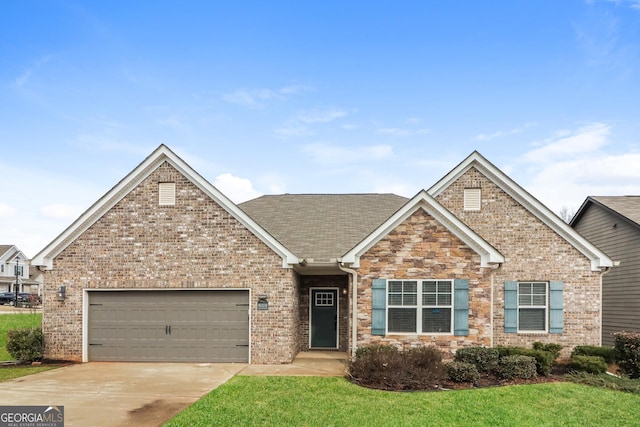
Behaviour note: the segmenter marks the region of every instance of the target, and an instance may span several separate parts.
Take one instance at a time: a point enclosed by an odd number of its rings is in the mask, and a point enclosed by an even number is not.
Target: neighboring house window
[[[14,266],[14,275],[22,276],[23,274],[23,266]]]
[[[504,289],[505,327],[505,333],[563,333],[563,282],[555,281],[546,282],[536,281],[519,282],[515,281],[507,281]]]
[[[0,272],[4,272],[4,264],[3,264],[1,265],[0,266]]]
[[[175,205],[175,199],[176,201],[175,192],[176,188],[175,187],[175,182],[160,182],[159,185],[159,205],[164,206],[171,206]]]
[[[481,208],[481,188],[464,188],[464,211],[479,211]]]
[[[452,334],[464,336],[468,335],[468,280],[464,279],[448,280],[396,280],[374,279],[372,285],[373,298],[372,309],[372,334],[377,335],[400,333],[423,334]]]

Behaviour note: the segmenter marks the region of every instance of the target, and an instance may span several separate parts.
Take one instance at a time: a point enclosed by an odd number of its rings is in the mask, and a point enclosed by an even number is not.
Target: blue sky
[[[418,1],[215,2],[207,1],[24,1],[4,2],[0,16],[0,165],[3,183],[0,199],[0,244],[15,244],[31,258],[163,142],[237,203],[262,194],[308,193],[392,192],[409,197],[430,186],[476,149],[554,211],[578,208],[587,195],[640,194],[640,0],[600,0],[462,1],[452,2]]]

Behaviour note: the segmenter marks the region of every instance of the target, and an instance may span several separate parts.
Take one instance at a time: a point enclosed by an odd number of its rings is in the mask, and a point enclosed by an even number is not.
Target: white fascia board
[[[495,264],[504,262],[504,257],[486,241],[457,218],[423,189],[391,217],[355,247],[342,257],[342,264],[349,264],[355,268],[359,267],[359,258],[363,254],[407,218],[419,209],[423,209],[438,221],[473,250],[481,256],[481,266],[486,267]]]
[[[512,197],[546,225],[562,237],[584,255],[591,260],[591,269],[598,272],[603,268],[613,266],[613,262],[609,257],[588,241],[562,220],[548,208],[476,151],[475,151],[427,191],[431,196],[436,197],[468,170],[474,167],[500,188]]]
[[[53,268],[53,259],[66,248],[69,244],[90,227],[101,217],[166,161],[179,171],[245,226],[283,259],[282,267],[288,268],[297,263],[298,258],[270,235],[231,201],[168,148],[163,143],[138,166],[95,203],[55,239],[33,258],[32,265],[43,266],[49,270]]]

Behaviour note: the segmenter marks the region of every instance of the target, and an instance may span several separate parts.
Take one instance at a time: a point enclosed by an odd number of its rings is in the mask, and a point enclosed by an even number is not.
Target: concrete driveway
[[[0,405],[31,405],[64,406],[65,426],[105,426],[158,426],[209,392],[225,382],[247,366],[246,364],[212,364],[166,363],[110,363],[93,362],[69,366],[0,383]]]

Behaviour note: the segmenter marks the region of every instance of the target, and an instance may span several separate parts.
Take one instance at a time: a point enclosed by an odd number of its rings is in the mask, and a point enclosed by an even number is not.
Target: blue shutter
[[[549,333],[563,333],[563,282],[555,281],[550,281],[549,304]]]
[[[372,286],[372,327],[371,331],[372,335],[385,335],[386,329],[386,279],[373,279]]]
[[[454,335],[459,336],[468,336],[469,332],[469,279],[454,279]]]
[[[517,333],[517,311],[517,281],[506,281],[504,287],[504,329],[505,333]]]

